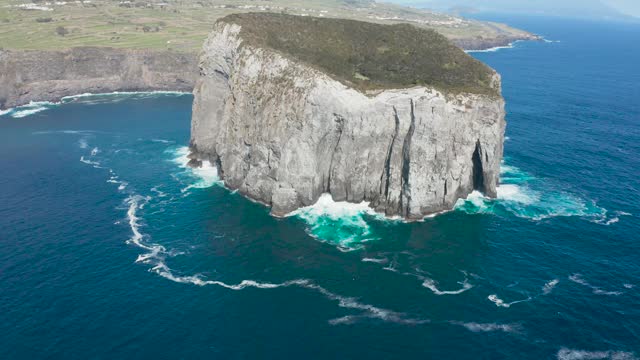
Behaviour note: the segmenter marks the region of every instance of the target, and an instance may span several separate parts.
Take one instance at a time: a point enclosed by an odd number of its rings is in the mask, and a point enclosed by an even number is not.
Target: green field
[[[233,13],[246,12],[270,12],[333,18],[337,17],[383,23],[410,23],[420,27],[433,29],[452,39],[475,37],[495,37],[499,35],[519,36],[528,33],[500,24],[471,21],[421,10],[363,0],[313,0],[295,1],[273,0],[268,1],[256,0],[227,1],[217,0],[190,1],[186,0],[132,1],[89,0],[85,1],[44,1],[0,0],[0,48],[11,49],[57,49],[81,46],[105,46],[121,48],[140,48],[163,49],[185,52],[198,51],[216,19]]]

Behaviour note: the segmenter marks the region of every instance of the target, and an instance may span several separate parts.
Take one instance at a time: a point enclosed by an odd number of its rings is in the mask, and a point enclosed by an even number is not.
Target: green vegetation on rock
[[[325,72],[347,85],[363,90],[370,90],[419,86],[429,86],[451,93],[463,92],[498,96],[498,90],[491,85],[494,71],[479,61],[474,59],[437,32],[406,24],[386,25],[351,20],[308,17],[281,14],[249,13],[230,15],[220,20],[242,26],[241,37],[248,45],[270,48],[286,56],[300,60]]]

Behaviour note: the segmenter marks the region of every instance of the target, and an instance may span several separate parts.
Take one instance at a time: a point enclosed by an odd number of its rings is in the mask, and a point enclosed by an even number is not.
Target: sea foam
[[[475,332],[491,332],[500,331],[508,333],[516,333],[521,331],[521,326],[518,324],[510,324],[488,323],[464,322],[451,321],[452,324],[459,325],[464,327],[470,331]]]
[[[47,102],[48,101],[33,102],[7,110],[3,115],[6,114],[14,118],[21,118],[29,116],[40,112],[48,109],[54,106],[59,105],[59,103]]]
[[[480,192],[474,191],[465,199],[459,199],[455,206],[456,210],[471,214],[485,214],[512,215],[534,221],[538,221],[554,217],[569,217],[574,216],[581,217],[598,224],[610,225],[618,221],[615,217],[609,216],[607,210],[598,206],[593,202],[584,200],[575,195],[553,189],[542,181],[516,167],[503,164],[501,168],[501,185],[497,187],[497,199],[490,199],[484,196]],[[613,213],[618,217],[619,213]]]
[[[562,348],[562,349],[558,351],[557,356],[558,360],[638,360],[634,353],[630,352],[618,351],[591,351],[570,349],[566,348]]]
[[[542,290],[544,295],[546,295],[550,294],[557,285],[559,283],[559,279],[554,279],[544,284]]]
[[[577,273],[572,275],[568,277],[569,280],[575,283],[582,285],[591,289],[593,294],[602,295],[614,296],[618,296],[624,293],[620,291],[610,291],[604,290],[598,287],[591,284],[582,277],[582,275]]]
[[[322,194],[315,204],[295,210],[286,216],[295,216],[306,222],[309,227],[308,231],[311,236],[320,240],[333,244],[346,251],[356,250],[361,248],[361,243],[376,239],[373,235],[368,223],[366,217],[375,218],[382,218],[382,215],[378,214],[370,207],[368,202],[354,203],[334,201],[330,194]]]
[[[171,96],[179,96],[192,94],[188,92],[174,91],[148,91],[146,92],[122,92],[100,93],[88,93],[73,95],[62,97],[59,102],[41,101],[32,101],[27,104],[4,110],[0,110],[0,116],[8,115],[14,118],[21,118],[29,116],[68,102],[79,100],[83,100],[83,103],[87,104],[91,104],[91,99],[96,99],[105,98],[109,102],[113,102],[114,97],[131,98],[143,98],[168,95]]]
[[[502,46],[491,47],[491,48],[479,50],[465,50],[466,53],[487,53],[496,52],[500,50],[509,49],[513,49],[515,43],[510,43],[510,44]]]
[[[176,178],[182,181],[187,186],[181,190],[182,193],[186,193],[191,189],[199,189],[208,188],[217,184],[221,184],[217,168],[207,160],[203,161],[202,166],[198,168],[194,168],[187,165],[190,159],[188,157],[190,151],[188,147],[185,146],[177,148],[172,148],[168,150],[173,156],[172,161],[182,169],[180,173],[176,174]]]
[[[423,287],[427,288],[437,295],[455,295],[460,294],[474,287],[470,284],[466,278],[463,282],[458,282],[462,287],[456,290],[441,290],[437,288],[437,282],[434,280],[429,278],[425,278],[422,284]]]
[[[83,156],[81,156],[80,159],[80,161],[84,163],[92,166],[95,168],[102,168],[100,162],[87,159]]]
[[[500,298],[495,294],[493,294],[488,296],[488,299],[492,302],[497,306],[499,307],[508,308],[515,304],[529,301],[533,298],[528,297],[525,299],[519,300],[511,302],[506,302]]]

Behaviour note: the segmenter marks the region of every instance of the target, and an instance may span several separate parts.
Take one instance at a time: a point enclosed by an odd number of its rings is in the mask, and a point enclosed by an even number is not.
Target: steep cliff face
[[[225,184],[250,198],[271,206],[273,215],[283,215],[300,207],[313,204],[322,193],[330,193],[336,201],[369,202],[374,209],[387,215],[414,219],[452,208],[457,200],[476,190],[495,197],[503,151],[504,119],[504,102],[499,95],[499,76],[491,71],[487,94],[444,92],[428,86],[400,88],[378,88],[371,91],[359,90],[313,64],[266,46],[258,46],[249,40],[241,25],[232,21],[220,21],[203,47],[200,67],[201,76],[195,86],[191,135],[192,164],[197,166],[202,159],[216,164]]]
[[[0,108],[7,108],[27,103],[31,101],[56,101],[65,96],[89,92],[96,93],[119,91],[147,91],[156,90],[191,91],[198,76],[197,67],[197,57],[193,55],[166,51],[137,50],[84,47],[58,51],[0,51]]]

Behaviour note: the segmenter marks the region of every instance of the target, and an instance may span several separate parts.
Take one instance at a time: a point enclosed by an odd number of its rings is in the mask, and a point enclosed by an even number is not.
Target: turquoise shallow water
[[[336,204],[327,198],[284,219],[270,218],[267,209],[221,187],[214,168],[193,171],[185,167],[192,96],[175,94],[127,94],[69,98],[61,104],[33,104],[0,115],[0,308],[0,357],[4,359],[147,358],[351,358],[632,359],[640,356],[640,282],[638,179],[640,164],[639,51],[630,45],[640,38],[639,27],[578,22],[570,24],[539,19],[509,19],[517,25],[542,33],[553,43],[519,43],[512,49],[473,54],[502,73],[508,108],[506,154],[498,200],[486,200],[476,193],[450,212],[410,224],[382,219],[359,204]]]

